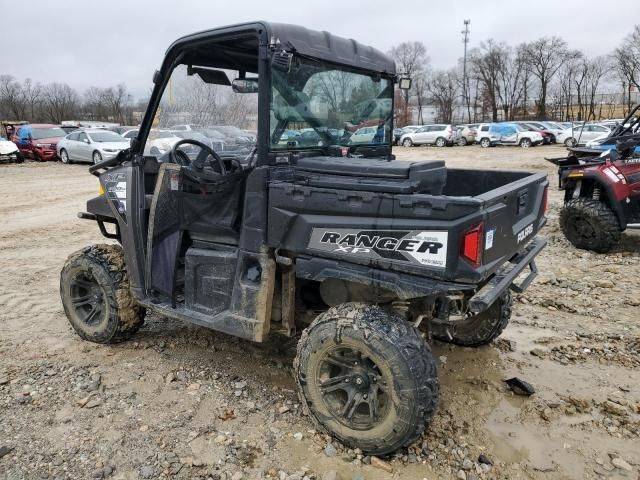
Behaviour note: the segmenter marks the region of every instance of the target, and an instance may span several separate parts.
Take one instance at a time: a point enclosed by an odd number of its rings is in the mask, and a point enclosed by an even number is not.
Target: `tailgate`
[[[483,262],[485,273],[491,272],[524,248],[531,241],[546,222],[545,212],[548,183],[546,174],[541,173],[528,176],[476,197],[483,200],[485,213],[484,228]]]

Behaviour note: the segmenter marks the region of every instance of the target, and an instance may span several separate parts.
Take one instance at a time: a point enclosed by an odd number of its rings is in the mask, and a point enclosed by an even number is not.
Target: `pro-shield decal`
[[[310,249],[347,256],[352,256],[374,260],[381,259],[403,262],[409,262],[432,267],[445,268],[446,264],[448,237],[448,233],[443,231],[376,230],[363,230],[339,228],[335,229],[319,228],[314,228],[308,245]]]
[[[126,173],[122,172],[115,173],[106,173],[102,179],[104,183],[106,196],[113,202],[117,209],[119,214],[126,220],[126,208],[127,194]]]

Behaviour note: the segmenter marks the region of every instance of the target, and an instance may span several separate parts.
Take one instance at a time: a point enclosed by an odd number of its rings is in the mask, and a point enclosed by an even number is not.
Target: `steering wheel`
[[[212,148],[205,144],[196,140],[190,139],[184,139],[175,143],[170,152],[171,161],[179,165],[186,167],[188,172],[197,179],[212,180],[225,175],[228,173],[223,160]],[[199,147],[200,151],[195,159],[192,161],[186,153],[178,148],[184,144],[189,144]],[[216,162],[209,161],[210,169],[205,169],[205,165],[210,155]]]

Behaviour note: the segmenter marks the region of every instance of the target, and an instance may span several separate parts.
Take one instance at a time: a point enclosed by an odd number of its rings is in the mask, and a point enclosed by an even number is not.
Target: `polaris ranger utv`
[[[397,77],[393,60],[373,48],[323,32],[290,25],[256,22],[209,30],[181,38],[169,47],[160,70],[154,74],[154,89],[137,137],[127,151],[88,169],[99,178],[101,195],[90,200],[80,217],[96,221],[103,235],[120,243],[90,246],[70,256],[61,273],[61,297],[69,322],[82,338],[102,344],[125,340],[138,330],[149,311],[262,343],[274,333],[291,337],[301,332],[294,369],[302,403],[313,420],[344,443],[373,454],[386,454],[417,440],[436,408],[439,390],[436,367],[426,340],[432,337],[464,346],[478,346],[494,340],[508,324],[512,306],[510,290],[523,291],[536,275],[534,259],[546,243],[535,235],[545,222],[546,176],[521,172],[446,169],[443,161],[396,161],[392,153],[394,86],[409,87],[410,80]],[[215,149],[195,139],[174,140],[162,127],[179,123],[201,125],[206,136],[208,125],[234,125],[242,129],[257,129],[257,141],[248,151]]]

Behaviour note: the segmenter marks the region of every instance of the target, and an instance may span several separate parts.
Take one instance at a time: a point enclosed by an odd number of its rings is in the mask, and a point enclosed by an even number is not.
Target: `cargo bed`
[[[400,161],[323,157],[301,159],[296,166],[286,166],[273,172],[269,184],[268,244],[280,247],[294,253],[339,259],[374,268],[387,269],[449,281],[475,283],[483,282],[502,264],[524,249],[544,224],[544,199],[548,182],[545,174],[529,172],[464,169],[447,169],[442,161]],[[479,262],[471,261],[463,255],[465,236],[474,229]],[[431,249],[425,242],[433,242]]]

